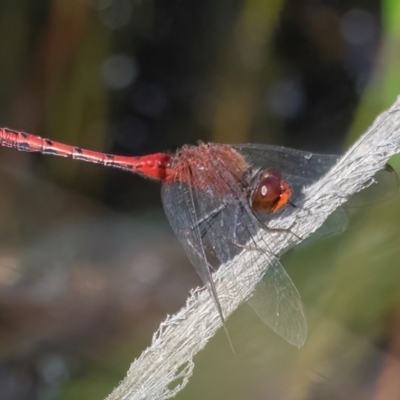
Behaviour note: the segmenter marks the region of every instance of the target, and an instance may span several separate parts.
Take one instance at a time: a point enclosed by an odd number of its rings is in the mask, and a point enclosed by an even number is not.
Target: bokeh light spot
[[[137,78],[139,73],[139,69],[136,62],[131,56],[124,54],[116,54],[111,56],[104,61],[101,66],[101,75],[104,83],[108,88],[113,89],[123,89],[127,87],[134,82]]]

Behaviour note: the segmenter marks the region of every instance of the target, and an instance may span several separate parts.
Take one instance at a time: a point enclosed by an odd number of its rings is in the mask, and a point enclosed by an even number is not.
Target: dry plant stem
[[[295,234],[285,231],[261,232],[260,235],[268,235],[268,240],[259,242],[260,247],[266,246],[262,243],[268,242],[267,253],[280,254],[309,235],[322,225],[327,217],[353,194],[370,185],[374,174],[384,167],[390,157],[400,151],[400,97],[390,109],[378,117],[371,128],[360,138],[325,176],[306,190],[306,197],[301,209],[291,209],[273,224],[277,227],[290,227]],[[196,289],[188,298],[186,306],[176,314],[167,318],[154,335],[151,346],[144,351],[140,357],[133,362],[125,378],[106,399],[110,400],[168,399],[172,397],[185,386],[192,373],[194,365],[192,360],[194,355],[201,350],[221,326],[221,321],[208,292],[203,289]],[[215,284],[224,314],[228,317],[240,304],[249,299],[255,287],[269,266],[255,261],[249,269],[246,259],[256,260],[260,250],[251,250],[254,245],[245,250],[229,263],[222,265],[214,276]]]

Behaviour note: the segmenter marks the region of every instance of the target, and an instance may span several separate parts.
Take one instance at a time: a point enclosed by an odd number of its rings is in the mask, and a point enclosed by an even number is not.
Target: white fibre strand
[[[167,318],[160,326],[159,330],[154,334],[152,344],[131,365],[126,377],[114,391],[108,396],[106,400],[158,400],[171,398],[186,385],[193,371],[193,356],[201,350],[222,325],[214,304],[206,290],[198,289],[191,293],[184,308],[174,315]],[[307,189],[303,207],[285,214],[276,222],[276,226],[291,226],[296,236],[287,231],[261,233],[268,236],[268,252],[279,255],[290,246],[307,237],[322,225],[326,218],[352,195],[370,184],[375,173],[384,167],[391,156],[400,152],[400,98],[390,109],[378,117],[370,129],[359,139],[327,174]],[[224,314],[227,318],[238,306],[249,298],[268,267],[264,262],[258,263],[260,252],[250,248],[245,250],[229,263],[222,265],[214,275],[215,285]],[[259,246],[266,242],[260,236]],[[249,260],[253,261],[249,269]]]

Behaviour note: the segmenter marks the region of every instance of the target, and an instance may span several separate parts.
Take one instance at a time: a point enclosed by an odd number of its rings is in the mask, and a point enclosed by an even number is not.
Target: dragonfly
[[[301,348],[307,338],[307,324],[301,298],[294,284],[281,264],[278,257],[270,252],[266,241],[262,247],[254,239],[261,230],[268,234],[270,221],[277,217],[287,208],[301,204],[305,188],[328,172],[338,160],[339,156],[316,154],[282,147],[259,144],[243,144],[231,145],[212,143],[200,143],[196,145],[185,145],[173,154],[159,153],[141,156],[123,156],[87,150],[8,128],[0,128],[0,145],[23,151],[54,155],[120,169],[162,182],[161,194],[163,206],[171,227],[181,244],[187,256],[210,293],[225,328],[225,319],[212,276],[218,266],[231,260],[250,245],[259,249],[257,259],[269,266],[263,279],[258,285],[249,303],[264,323],[291,344]]]

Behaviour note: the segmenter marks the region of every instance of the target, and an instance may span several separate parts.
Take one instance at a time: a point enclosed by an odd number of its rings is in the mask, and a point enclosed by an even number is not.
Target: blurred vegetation
[[[0,3],[0,125],[96,150],[134,155],[168,150],[199,141],[272,143],[326,153],[339,153],[350,145],[399,94],[400,4],[395,0],[370,1],[364,0],[183,1],[97,0],[18,0]],[[0,400],[103,399],[123,377],[130,363],[148,344],[160,321],[183,306],[188,290],[200,283],[171,233],[162,212],[158,184],[128,174],[78,162],[0,149]],[[281,259],[304,299],[310,330],[306,345],[298,352],[266,328],[245,304],[229,319],[228,326],[237,354],[233,357],[222,331],[196,359],[195,374],[177,399],[363,399],[388,400],[400,398],[400,351],[399,196],[394,193],[390,200],[359,208],[350,218],[349,228],[343,235],[324,238],[291,251]],[[399,157],[392,160],[399,172]]]

